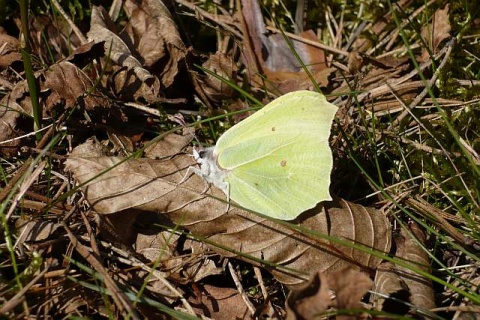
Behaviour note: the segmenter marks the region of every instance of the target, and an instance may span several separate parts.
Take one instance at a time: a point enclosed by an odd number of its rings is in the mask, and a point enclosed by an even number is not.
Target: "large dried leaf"
[[[198,176],[192,175],[185,179],[187,168],[196,164],[190,155],[180,154],[163,160],[137,159],[127,160],[115,157],[69,158],[66,163],[68,169],[72,171],[79,183],[88,183],[83,188],[87,199],[98,213],[112,215],[120,211],[133,210],[162,213],[174,223],[184,226],[195,236],[208,239],[220,247],[213,246],[214,250],[227,256],[246,259],[231,252],[239,252],[280,265],[270,270],[282,282],[289,285],[299,284],[312,272],[320,271],[329,272],[354,264],[375,269],[381,260],[370,254],[311,235],[303,234],[300,230],[307,231],[357,242],[387,253],[390,247],[390,226],[384,215],[379,211],[354,204],[340,199],[322,204],[304,214],[294,222],[299,230],[262,218],[233,206],[227,206],[223,192],[213,187],[207,190],[208,185]],[[228,251],[219,247],[228,248],[235,251]],[[292,269],[288,273],[284,267]]]
[[[30,132],[33,127],[33,121],[29,121],[30,114],[29,110],[24,110],[10,95],[6,95],[0,102],[0,151],[3,155],[12,156],[16,154],[18,147],[25,143],[28,138],[24,138],[23,142],[19,139],[16,138],[24,135],[25,133]]]
[[[138,78],[143,82],[153,78],[153,77],[132,54],[128,46],[125,41],[107,27],[113,25],[106,11],[103,7],[92,6],[92,13],[90,30],[87,34],[90,41],[100,42],[104,41],[106,51],[110,58],[117,64],[133,70]]]
[[[125,10],[129,18],[129,24],[126,29],[130,30],[131,38],[135,46],[136,50],[144,60],[144,65],[148,68],[152,68],[161,61],[161,66],[156,66],[159,72],[162,85],[168,87],[172,84],[179,70],[179,65],[182,64],[185,57],[185,46],[170,13],[168,9],[161,0],[145,0],[137,1],[127,0],[124,5]]]
[[[44,81],[41,85],[42,91],[52,91],[45,102],[46,111],[52,111],[57,105],[64,106],[68,109],[73,107],[79,103],[79,98],[82,98],[82,105],[85,110],[93,110],[97,108],[110,108],[110,101],[102,94],[95,90],[95,85],[86,73],[70,62],[64,61],[51,67],[43,73]]]
[[[376,309],[380,309],[387,312],[394,312],[398,314],[405,314],[409,311],[407,306],[402,306],[402,311],[396,302],[390,298],[407,301],[414,305],[428,310],[435,307],[435,300],[431,281],[409,269],[401,266],[385,262],[380,265],[376,275],[374,292],[379,292],[390,297],[386,299],[382,296],[372,296],[372,300]],[[397,248],[396,256],[410,262],[413,267],[428,272],[430,263],[427,254],[417,241],[421,243],[425,241],[425,236],[415,223],[410,223],[410,231],[416,237],[414,238],[402,227],[401,232],[395,239],[396,248]]]
[[[403,240],[397,244],[397,256],[406,260],[418,264],[414,266],[426,272],[430,272],[430,260],[427,253],[418,242],[425,243],[425,235],[416,223],[410,223],[409,227],[410,227],[411,236],[405,228],[402,228],[401,233]],[[435,300],[431,281],[409,269],[401,266],[397,267],[398,272],[408,287],[411,295],[411,303],[416,306],[422,307],[427,309],[431,309],[435,307]]]
[[[289,295],[286,302],[287,312],[287,320],[292,320],[313,319],[319,316],[333,306],[337,309],[363,309],[361,302],[362,297],[371,289],[373,283],[368,275],[352,268],[345,268],[331,273],[328,277],[320,273],[315,274],[302,288],[292,291]],[[339,315],[335,319],[356,319],[356,316]],[[336,301],[333,301],[329,291],[331,290],[335,293]]]
[[[207,74],[199,79],[202,83],[202,88],[208,98],[213,101],[220,103],[225,99],[231,98],[235,92],[231,86],[226,83],[224,79],[235,82],[234,78],[238,69],[234,61],[224,54],[220,52],[216,52],[215,54],[211,55],[208,59],[202,66],[204,68],[215,74],[215,76],[211,74]]]
[[[318,70],[325,68],[325,60],[324,51],[310,46],[302,42],[295,40],[291,40],[293,48],[289,47],[282,34],[278,34],[269,35],[266,28],[263,15],[261,11],[259,2],[254,0],[243,0],[242,12],[249,33],[244,36],[250,38],[256,57],[263,67],[272,72],[276,72],[280,71],[287,72],[297,72],[302,70],[302,66],[294,54],[293,49],[299,55],[304,64]],[[304,32],[305,37],[315,40],[314,33],[310,32]]]
[[[30,220],[25,217],[20,217],[15,223],[16,227],[21,235],[17,241],[20,243],[32,241],[42,241],[48,239],[53,233],[57,231],[61,228],[60,224],[56,223],[52,221],[44,220]]]
[[[292,290],[286,300],[287,320],[313,319],[317,315],[328,310],[329,307],[333,305],[333,302],[330,294],[330,290],[327,278],[323,273],[317,272],[303,285],[296,290]]]
[[[396,272],[394,263],[384,262],[379,265],[375,276],[373,292],[382,294],[373,294],[370,300],[374,309],[399,314],[406,314],[409,309],[404,306],[400,306],[397,302],[391,299],[396,299],[402,301],[409,301],[410,297],[410,293],[406,284]]]
[[[209,285],[206,285],[201,288],[201,291],[194,301],[192,301],[192,305],[194,305],[198,314],[202,314],[212,319],[221,320],[240,319],[239,316],[249,314],[247,307],[238,291],[231,288],[227,288],[217,287]]]
[[[330,287],[336,294],[336,305],[337,309],[362,309],[361,298],[372,288],[373,282],[367,274],[351,268],[345,269],[336,271],[330,275],[329,280]],[[346,316],[336,318],[338,319],[353,319]]]

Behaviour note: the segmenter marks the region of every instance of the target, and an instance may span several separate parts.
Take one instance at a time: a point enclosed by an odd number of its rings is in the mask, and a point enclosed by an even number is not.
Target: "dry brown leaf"
[[[174,223],[189,229],[192,234],[245,254],[279,264],[279,267],[270,270],[281,282],[292,286],[302,283],[309,273],[318,271],[331,272],[353,264],[375,269],[381,260],[372,255],[294,230],[288,226],[264,219],[235,207],[218,200],[226,198],[223,192],[213,187],[209,189],[205,181],[194,174],[184,179],[188,167],[196,164],[190,155],[178,154],[171,158],[156,161],[148,159],[133,159],[126,161],[120,157],[69,158],[66,163],[67,168],[73,172],[78,182],[83,183],[93,178],[83,189],[86,197],[96,211],[101,214],[114,214],[127,209],[161,213]],[[384,215],[379,211],[354,204],[340,199],[324,203],[305,213],[293,223],[306,230],[358,242],[388,253],[390,246],[390,225]],[[228,257],[236,256],[241,259],[248,259],[215,246],[211,246],[215,251]],[[295,270],[287,272],[283,266]],[[124,231],[128,226],[122,225]],[[183,148],[179,145],[177,151]]]
[[[286,301],[287,320],[294,320],[313,319],[317,315],[328,310],[329,307],[333,305],[333,302],[331,298],[329,284],[326,276],[322,272],[317,272],[311,277],[309,281],[300,288],[291,291]]]
[[[437,53],[440,43],[444,40],[449,38],[450,36],[451,27],[449,17],[449,4],[447,3],[444,8],[436,11],[432,19],[431,23],[423,27],[421,33],[422,37],[429,47],[430,51],[423,47],[421,61],[426,61],[431,58],[429,53],[433,54]]]
[[[109,155],[108,150],[105,146],[100,143],[96,137],[91,137],[93,138],[88,139],[82,144],[73,149],[70,155],[72,157],[85,157],[83,158],[94,157],[104,156]]]
[[[23,67],[22,59],[20,51],[20,44],[19,40],[15,38],[5,34],[0,34],[0,69],[4,69],[8,67],[11,67],[17,71],[19,67]]]
[[[184,146],[188,145],[192,142],[195,132],[194,128],[187,127],[183,129],[182,135],[178,135],[174,134],[168,135],[163,139],[161,143],[155,143],[150,145],[145,148],[144,155],[146,158],[155,159],[159,159],[168,157],[173,156],[180,152],[181,148],[179,150],[178,146]]]
[[[52,221],[44,220],[31,220],[25,217],[20,217],[15,223],[17,229],[21,235],[18,240],[19,243],[34,241],[42,241],[46,240],[51,237],[54,232],[61,228],[59,224]]]
[[[135,246],[136,252],[141,254],[150,261],[160,261],[162,265],[162,272],[169,273],[169,278],[175,279],[177,283],[196,283],[211,275],[217,275],[223,273],[224,269],[221,265],[217,266],[206,254],[209,250],[203,242],[187,239],[182,239],[178,242],[180,235],[171,233],[163,228],[158,228],[153,227],[168,224],[168,221],[155,220],[158,216],[147,213],[142,215],[137,218],[138,225],[144,226],[139,232],[136,238]],[[192,255],[176,255],[177,251],[184,252],[192,252]]]
[[[431,309],[435,307],[434,294],[431,281],[409,269],[401,266],[385,262],[380,265],[376,275],[374,292],[378,292],[396,299],[408,302],[415,306],[425,309]],[[425,242],[425,236],[415,223],[410,223],[410,230],[416,238],[416,240],[409,235],[405,229],[401,228],[401,234],[395,238],[395,243],[397,248],[396,257],[412,262],[412,266],[428,272],[430,263],[428,256],[416,241]],[[409,311],[408,306],[399,304],[393,300],[377,296],[372,296],[372,301],[376,309],[388,312],[405,315]]]
[[[7,156],[12,156],[16,155],[19,146],[26,145],[32,143],[32,139],[27,137],[22,140],[15,138],[22,136],[26,133],[32,131],[33,126],[33,122],[29,120],[29,111],[23,109],[8,93],[0,102],[0,153]],[[17,85],[17,89],[21,86]]]
[[[136,50],[143,59],[144,65],[160,77],[162,85],[167,88],[171,86],[176,76],[179,72],[180,67],[184,62],[186,51],[185,46],[170,13],[168,9],[161,0],[145,0],[137,1],[127,0],[124,5],[125,11],[129,17],[129,23],[127,27]]]
[[[95,42],[91,41],[82,45],[73,51],[71,55],[65,59],[80,68],[84,67],[95,59],[103,57],[105,54],[105,47],[104,42]]]
[[[290,48],[281,34],[276,33],[266,38],[268,45],[268,53],[264,67],[271,72],[299,72],[303,70],[302,66],[298,61],[292,51],[293,50],[298,54],[305,65],[309,67],[310,71],[314,73],[322,70],[326,68],[326,61],[324,51],[320,49],[294,39],[291,40],[294,49]],[[308,40],[317,40],[315,33],[311,30],[302,33],[300,36]]]
[[[126,101],[134,101],[139,100],[154,103],[158,101],[158,97],[160,90],[160,80],[143,67],[142,63],[131,53],[135,51],[134,45],[128,35],[118,34],[115,25],[111,20],[104,8],[93,6],[92,9],[91,28],[88,34],[89,39],[97,43],[103,43],[105,47],[105,51],[109,58],[118,65],[113,68],[115,72],[106,82],[105,86],[112,90],[117,98]]]
[[[336,294],[336,309],[363,309],[361,302],[362,297],[372,288],[373,282],[367,274],[351,268],[345,268],[331,273],[328,278],[328,282],[331,288]],[[350,316],[345,315],[341,316],[337,316],[337,319],[357,319],[357,316]]]
[[[267,70],[265,70],[265,76],[269,79],[268,83],[264,84],[268,89],[269,91],[276,92],[286,93],[295,91],[303,89],[313,89],[312,81],[305,71],[302,70],[298,72],[270,72]],[[312,75],[315,82],[320,86],[327,86],[329,82],[328,77],[337,70],[333,68],[326,68],[313,74]]]
[[[209,285],[200,287],[199,297],[195,300],[190,302],[194,308],[198,313],[215,320],[221,320],[242,319],[239,315],[245,315],[245,319],[250,319],[250,313],[240,294],[234,289],[217,287]]]
[[[430,260],[428,255],[418,242],[423,243],[425,242],[425,235],[418,225],[413,222],[409,224],[410,230],[415,238],[409,235],[403,227],[401,230],[401,235],[404,239],[401,246],[397,246],[397,257],[416,263],[415,267],[424,271],[430,272]],[[420,275],[408,269],[401,266],[397,266],[397,271],[407,285],[409,289],[411,296],[410,300],[413,305],[427,309],[431,309],[435,307],[435,303],[434,294],[431,281]]]
[[[384,262],[379,265],[375,276],[373,292],[382,294],[372,294],[371,299],[370,300],[374,309],[383,311],[400,315],[404,315],[408,312],[408,308],[390,299],[385,299],[384,295],[403,301],[409,301],[410,297],[410,293],[406,284],[396,272],[395,265],[389,262]]]
[[[313,319],[317,316],[319,316],[333,306],[340,310],[345,309],[363,309],[361,302],[362,297],[371,289],[373,283],[368,275],[350,267],[347,267],[330,273],[328,277],[319,272],[313,276],[305,286],[301,289],[292,291],[286,301],[287,313],[287,319],[292,320]],[[335,319],[357,319],[357,316],[339,315]],[[336,298],[336,303],[331,299],[330,290],[334,291]]]
[[[237,71],[237,67],[234,61],[224,54],[220,52],[216,52],[215,54],[211,55],[208,59],[202,66],[204,68],[215,74],[216,76],[209,74],[200,77],[200,81],[203,82],[202,88],[208,98],[214,102],[221,103],[225,99],[233,98],[235,92],[233,88],[220,78],[226,79],[234,82],[235,76]]]
[[[112,112],[116,111],[109,108],[111,104],[109,99],[98,91],[94,90],[95,85],[88,75],[72,63],[64,61],[52,66],[47,70],[43,72],[44,82],[41,83],[41,91],[51,91],[45,101],[45,110],[48,114],[54,110],[58,110],[57,106],[62,108],[69,109],[79,104],[79,99],[82,98],[82,105],[85,110],[96,110],[108,108]]]
[[[105,9],[102,7],[93,6],[92,11],[90,31],[87,33],[89,41],[101,42],[105,42],[105,50],[110,59],[119,65],[132,70],[141,82],[143,82],[154,78],[142,65],[132,54],[128,46],[125,41],[107,27],[113,25]]]

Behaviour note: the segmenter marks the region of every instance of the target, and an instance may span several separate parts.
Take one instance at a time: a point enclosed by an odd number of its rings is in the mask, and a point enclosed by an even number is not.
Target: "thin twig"
[[[26,292],[42,278],[48,270],[48,265],[46,268],[39,272],[40,273],[36,276],[27,284],[20,290],[7,302],[3,305],[1,306],[0,311],[0,315],[4,315],[6,314],[16,307],[16,306],[24,301]]]
[[[247,307],[250,311],[252,315],[255,314],[255,308],[251,302],[249,300],[237,275],[233,267],[229,261],[227,264],[231,275],[234,282],[237,288],[237,289],[245,303]]]
[[[0,192],[0,203],[4,201],[8,195],[9,193],[20,179],[22,178],[25,173],[29,168],[33,160],[30,156],[16,172],[14,176],[10,179],[8,183]]]
[[[268,296],[268,292],[265,286],[261,272],[260,268],[256,266],[254,266],[254,272],[257,279],[259,283],[262,293],[264,300],[267,301],[269,297]]]
[[[20,186],[19,191],[14,198],[10,207],[5,217],[5,220],[8,221],[11,215],[12,215],[16,208],[21,207],[19,204],[25,193],[41,173],[46,165],[46,161],[41,161],[38,165],[36,169],[24,180]]]
[[[276,28],[267,26],[267,30],[278,33],[282,33],[286,35],[286,36],[290,38],[313,46],[324,50],[330,52],[345,56],[349,56],[349,52],[344,50],[332,47],[321,43],[317,41],[310,40],[286,31],[282,31]]]
[[[68,15],[63,9],[57,0],[51,0],[56,8],[67,22],[77,36],[81,42],[81,44],[84,44],[88,42],[88,41],[81,31],[78,28],[73,22]]]
[[[425,88],[394,121],[390,124],[390,130],[394,126],[398,125],[411,111],[414,108],[419,104],[428,93],[429,89],[433,87],[439,75],[446,63],[453,49],[453,43],[447,44],[447,49],[443,58],[440,64]],[[456,40],[453,37],[452,40]]]
[[[138,267],[147,272],[151,274],[169,289],[175,297],[179,298],[185,308],[190,314],[195,315],[195,312],[192,307],[189,303],[187,299],[184,298],[183,294],[178,291],[173,285],[168,282],[166,278],[168,274],[152,268],[148,266],[144,263],[138,259],[127,252],[118,248],[107,242],[101,241],[100,244],[105,247],[117,253],[120,256],[113,256],[119,261],[127,265],[130,265],[134,267]]]
[[[116,282],[111,278],[108,272],[100,262],[96,256],[90,252],[87,247],[80,243],[78,240],[64,221],[59,222],[65,230],[73,246],[80,255],[91,264],[94,270],[101,274],[105,285],[109,293],[110,291],[111,296],[123,317],[131,316],[134,319],[139,320],[141,319],[134,308],[132,303],[118,286]]]
[[[438,0],[430,0],[429,2],[425,4],[421,7],[413,12],[409,17],[409,19],[405,19],[400,25],[395,32],[386,33],[386,37],[380,40],[378,44],[377,44],[366,53],[370,55],[380,51],[379,48],[384,45],[388,42],[393,38],[398,36],[399,31],[397,30],[400,30],[404,28],[419,15],[423,11],[437,1]]]
[[[241,33],[235,29],[230,26],[230,24],[224,21],[217,16],[211,14],[197,6],[193,3],[189,1],[185,0],[177,0],[175,1],[181,5],[182,5],[204,17],[214,23],[220,26],[226,30],[240,39],[244,38],[243,37]],[[233,23],[233,18],[232,20],[232,25]]]

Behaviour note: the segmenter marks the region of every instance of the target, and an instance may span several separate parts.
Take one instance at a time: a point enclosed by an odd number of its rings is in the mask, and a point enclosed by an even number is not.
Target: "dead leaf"
[[[182,135],[172,134],[168,135],[163,139],[161,143],[156,143],[152,144],[145,148],[144,155],[146,158],[155,159],[160,159],[170,157],[175,155],[181,151],[181,147],[180,149],[179,146],[185,146],[190,145],[194,137],[195,131],[192,127],[188,127],[183,130]]]
[[[431,59],[431,54],[435,55],[437,53],[440,43],[444,40],[449,38],[450,36],[451,27],[449,17],[449,4],[447,3],[444,8],[436,11],[432,19],[431,23],[423,27],[421,34],[426,44],[428,44],[430,51],[423,47],[421,61],[427,61],[427,59]]]
[[[17,229],[21,235],[21,236],[18,240],[19,243],[28,242],[32,242],[43,241],[49,239],[57,230],[61,228],[60,224],[53,222],[55,221],[41,220],[31,220],[26,217],[20,217],[15,223]]]
[[[127,44],[115,32],[111,31],[108,27],[113,25],[113,23],[110,19],[107,12],[103,7],[93,6],[92,11],[90,31],[87,34],[89,41],[101,42],[105,42],[105,51],[111,60],[120,65],[132,70],[140,81],[144,82],[154,78],[148,70],[144,69],[142,65],[132,54]]]
[[[107,88],[112,90],[117,98],[126,101],[135,101],[139,100],[151,103],[158,102],[161,84],[159,79],[148,71],[132,52],[136,52],[134,44],[129,36],[125,34],[119,34],[115,25],[111,20],[106,10],[102,7],[93,6],[92,11],[91,26],[88,35],[89,39],[98,43],[104,43],[105,47],[105,51],[109,58],[117,64],[114,68],[114,73],[104,81]]]
[[[230,81],[235,82],[236,73],[238,68],[232,59],[220,52],[216,52],[215,54],[209,56],[208,60],[203,63],[202,67],[217,75],[206,74],[200,77],[200,81],[203,82],[202,88],[209,99],[217,103],[221,103],[224,100],[233,97],[235,92],[233,88],[226,83],[223,79]]]
[[[100,143],[96,137],[91,137],[93,138],[88,139],[82,144],[78,146],[73,150],[72,151],[70,155],[72,157],[85,157],[83,158],[94,157],[105,156],[109,155],[108,149],[103,145]]]
[[[363,305],[361,304],[361,300],[366,293],[372,288],[373,282],[368,275],[352,268],[345,268],[331,273],[328,278],[328,282],[331,288],[336,294],[336,308],[340,310],[343,309],[364,309]],[[357,316],[339,315],[336,319],[357,319]]]
[[[380,259],[360,251],[319,238],[306,235],[289,227],[259,217],[230,205],[229,210],[225,203],[216,199],[225,199],[223,192],[206,184],[204,180],[194,174],[185,179],[187,168],[195,164],[190,155],[178,154],[173,157],[157,161],[148,159],[133,159],[126,161],[120,157],[71,158],[67,160],[66,167],[73,172],[78,182],[82,183],[96,178],[83,187],[86,197],[98,214],[112,214],[129,209],[160,213],[168,217],[174,224],[178,224],[190,230],[196,237],[207,238],[213,243],[220,244],[211,248],[224,256],[250,260],[221,248],[227,248],[278,264],[280,266],[270,270],[279,281],[291,286],[299,285],[306,279],[304,275],[319,271],[330,272],[355,264],[374,269],[378,266]],[[292,222],[302,228],[323,234],[358,242],[385,252],[389,252],[390,242],[390,224],[382,213],[373,209],[360,206],[337,198],[334,202],[326,202],[305,213],[297,220]],[[132,227],[123,225],[123,229]],[[286,271],[285,267],[293,270]]]
[[[435,300],[431,281],[405,267],[385,262],[380,265],[376,275],[374,291],[393,298],[411,303],[412,305],[426,309],[431,309],[435,307]],[[417,239],[412,238],[402,227],[401,234],[395,238],[395,243],[397,248],[396,257],[412,262],[412,266],[425,271],[429,271],[430,262],[427,254],[416,241],[425,242],[425,236],[417,225],[410,223],[410,229]],[[375,308],[383,311],[390,312],[402,315],[406,315],[409,310],[408,305],[402,305],[392,299],[373,295],[372,300]]]
[[[316,272],[311,278],[311,279],[300,288],[291,291],[287,298],[286,302],[287,320],[293,320],[314,319],[316,314],[318,315],[328,310],[329,307],[333,305],[333,302],[331,298],[329,284],[326,276],[320,272]]]
[[[371,297],[370,301],[374,309],[396,314],[401,315],[405,315],[408,311],[408,307],[403,305],[392,299],[396,299],[402,301],[410,301],[410,293],[406,284],[396,272],[395,265],[389,262],[382,262],[379,266],[375,275],[374,286],[372,290],[374,293]],[[390,298],[385,298],[386,295]]]
[[[315,319],[327,311],[331,307],[335,307],[339,310],[346,309],[364,309],[363,305],[360,303],[362,298],[371,288],[373,283],[368,275],[352,268],[348,267],[332,272],[328,277],[319,272],[314,275],[306,285],[302,288],[291,292],[288,297],[286,302],[287,312],[287,320]],[[357,319],[359,316],[339,315],[335,319]],[[331,299],[330,290],[334,291],[336,298],[336,303]]]
[[[94,42],[92,41],[82,45],[73,51],[70,56],[66,58],[66,60],[80,68],[84,67],[95,59],[103,57],[105,54],[105,46],[104,42]]]
[[[20,43],[17,39],[5,34],[0,34],[0,69],[4,69],[10,67],[18,71],[23,70],[23,66],[22,59],[20,51]]]
[[[137,218],[137,225],[143,226],[138,233],[135,244],[136,252],[141,254],[150,261],[161,262],[162,268],[162,272],[169,274],[169,278],[175,279],[176,282],[184,284],[191,283],[198,283],[206,277],[223,273],[224,269],[222,265],[218,266],[207,256],[209,249],[203,242],[187,239],[180,239],[180,235],[172,233],[164,228],[158,227],[154,227],[168,224],[164,217],[150,214],[143,214]],[[193,254],[187,255],[178,255],[178,252],[190,252]]]
[[[25,110],[8,94],[0,102],[0,153],[7,156],[12,156],[16,155],[18,148],[23,145],[27,145],[33,142],[32,138],[25,137],[23,140],[15,138],[23,136],[28,132],[31,132],[33,127],[33,122],[29,117],[29,112]]]
[[[410,230],[415,238],[411,237],[403,227],[401,230],[401,235],[404,239],[401,246],[397,246],[397,252],[396,256],[415,263],[414,267],[430,273],[430,260],[427,254],[417,241],[421,243],[425,243],[425,235],[418,225],[412,222],[409,225]],[[435,303],[434,294],[431,281],[409,269],[401,266],[397,266],[398,273],[407,285],[409,289],[411,296],[410,300],[413,305],[427,309],[431,309],[435,307]]]
[[[186,51],[185,46],[177,29],[177,25],[173,20],[169,10],[161,0],[145,0],[137,1],[127,0],[124,5],[125,10],[130,19],[127,28],[135,48],[142,58],[146,67],[152,69],[154,73],[159,75],[162,86],[169,88],[173,83],[175,78],[184,62]]]
[[[236,289],[217,287],[210,285],[200,286],[201,294],[197,299],[201,301],[190,301],[196,311],[201,314],[212,319],[220,320],[243,319],[238,316],[243,315],[247,316],[250,314],[248,309],[241,296]]]
[[[79,104],[79,99],[82,98],[81,104],[85,110],[90,110],[110,108],[111,104],[109,99],[99,92],[94,90],[95,86],[92,80],[80,69],[68,61],[64,61],[50,67],[42,73],[44,80],[41,84],[41,91],[51,91],[45,102],[45,111],[48,113],[58,110],[58,107],[69,109]],[[64,85],[68,82],[68,86]]]
[[[34,73],[39,85],[40,99],[39,103],[44,117],[58,116],[68,110],[77,106],[85,110],[92,111],[97,116],[93,119],[98,123],[108,118],[122,119],[123,115],[118,109],[110,108],[111,102],[100,91],[96,90],[94,84],[84,72],[68,61],[62,61],[51,66],[47,69]],[[3,154],[15,152],[20,145],[30,145],[35,142],[31,138],[15,139],[29,132],[33,132],[32,106],[26,80],[17,83],[11,92],[5,96],[0,102],[0,138],[2,142],[0,150]],[[76,121],[73,125],[79,125]]]

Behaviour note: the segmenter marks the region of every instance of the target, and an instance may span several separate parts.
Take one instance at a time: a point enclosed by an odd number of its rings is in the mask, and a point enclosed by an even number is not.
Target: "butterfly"
[[[303,212],[314,207],[320,202],[332,199],[329,191],[331,170],[333,166],[333,157],[328,141],[334,116],[337,110],[336,106],[328,102],[323,94],[304,90],[288,93],[276,99],[249,117],[230,128],[218,140],[215,146],[193,151],[193,155],[200,168],[190,167],[194,172],[223,191],[227,197],[242,207],[276,219],[287,220],[295,219]]]

